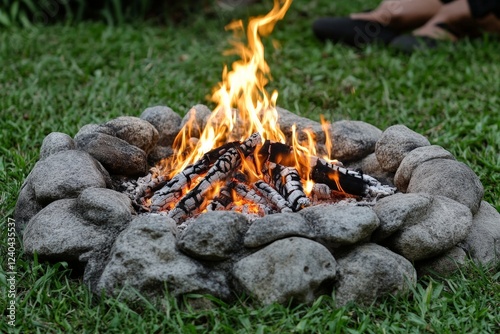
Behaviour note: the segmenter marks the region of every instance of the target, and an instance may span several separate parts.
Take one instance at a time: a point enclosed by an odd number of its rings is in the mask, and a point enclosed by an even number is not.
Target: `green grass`
[[[54,130],[74,135],[84,124],[104,122],[121,115],[138,116],[146,107],[159,104],[167,105],[183,115],[193,104],[206,103],[206,97],[220,79],[223,65],[234,60],[221,55],[229,46],[227,38],[231,35],[222,28],[232,19],[265,13],[269,7],[269,0],[247,9],[205,17],[195,17],[178,26],[129,25],[118,27],[109,27],[96,23],[0,31],[0,165],[1,239],[7,241],[6,224],[12,215],[20,186],[36,162],[43,138]],[[366,1],[333,2],[296,0],[286,17],[265,42],[266,54],[274,80],[269,86],[279,91],[278,105],[317,121],[322,113],[330,120],[349,119],[366,121],[382,129],[399,122],[427,136],[432,143],[444,146],[478,174],[486,190],[485,199],[500,210],[500,98],[498,92],[500,73],[500,43],[491,39],[465,42],[409,57],[395,54],[381,47],[371,47],[360,53],[345,47],[319,43],[312,36],[310,25],[315,17],[336,13],[341,14],[367,7]],[[383,299],[380,305],[363,308],[351,305],[336,310],[331,297],[326,296],[311,306],[286,307],[277,305],[261,307],[247,298],[229,306],[216,300],[214,309],[199,311],[166,297],[158,307],[144,301],[128,306],[114,298],[93,298],[80,281],[69,276],[65,263],[51,264],[34,262],[24,257],[18,240],[17,263],[17,333],[122,333],[126,332],[175,333],[207,332],[226,333],[316,332],[321,333],[492,333],[500,331],[500,267],[487,270],[470,265],[449,279],[422,279],[411,294]],[[0,306],[4,310],[6,306],[4,259],[0,276],[3,291]],[[280,41],[281,49],[272,49],[272,38]],[[2,240],[0,249],[3,259],[8,250]],[[10,329],[2,320],[0,333]]]

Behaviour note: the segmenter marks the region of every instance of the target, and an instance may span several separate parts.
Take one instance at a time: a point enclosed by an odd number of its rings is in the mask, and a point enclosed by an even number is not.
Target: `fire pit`
[[[14,216],[27,254],[37,253],[41,260],[65,261],[83,269],[83,280],[94,292],[127,293],[132,288],[153,296],[167,289],[174,297],[192,293],[208,293],[224,300],[246,293],[265,303],[311,302],[320,295],[334,292],[338,306],[351,301],[370,303],[382,295],[405,290],[416,281],[417,273],[448,273],[459,267],[468,256],[480,263],[499,262],[500,214],[483,200],[483,187],[474,172],[442,147],[432,145],[426,138],[402,125],[395,125],[383,130],[361,121],[317,122],[303,118],[276,106],[277,93],[268,94],[264,89],[269,72],[259,35],[270,33],[276,22],[283,17],[291,2],[277,3],[269,15],[249,21],[247,45],[235,42],[235,50],[243,58],[223,73],[223,81],[211,97],[217,106],[213,111],[203,105],[195,105],[183,118],[166,106],[149,107],[138,117],[120,117],[101,124],[85,125],[73,138],[64,133],[51,133],[44,140],[38,162],[23,184]],[[242,22],[235,22],[228,28],[239,30]]]

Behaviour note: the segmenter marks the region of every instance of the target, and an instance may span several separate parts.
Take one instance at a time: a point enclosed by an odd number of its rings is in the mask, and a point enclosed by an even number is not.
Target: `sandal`
[[[432,37],[426,36],[418,36],[410,34],[404,34],[393,39],[389,46],[394,49],[410,55],[413,51],[422,50],[434,49],[441,45],[445,43],[449,43],[451,41],[448,39],[440,39]],[[454,40],[464,37],[461,33],[451,28],[448,24],[444,23],[439,23],[435,25],[444,30],[452,36]]]

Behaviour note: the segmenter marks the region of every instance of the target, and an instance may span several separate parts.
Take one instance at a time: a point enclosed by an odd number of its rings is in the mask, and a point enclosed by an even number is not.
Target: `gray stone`
[[[344,245],[350,245],[366,239],[379,225],[379,220],[374,212],[371,208],[358,206],[324,205],[319,205],[306,208],[299,212],[314,229],[315,239],[328,247],[335,248]]]
[[[59,132],[52,132],[44,138],[40,151],[40,160],[44,160],[48,156],[52,154],[67,150],[73,150],[77,147],[74,141],[69,135]]]
[[[466,253],[461,247],[454,246],[449,250],[438,256],[433,258],[417,262],[415,266],[417,270],[418,276],[430,275],[433,276],[448,276],[452,274],[465,264],[466,258]]]
[[[31,182],[31,172],[24,182],[21,188],[16,204],[14,214],[14,218],[15,222],[16,230],[19,235],[22,235],[25,227],[33,216],[34,216],[44,207],[37,202],[34,189]]]
[[[277,241],[235,263],[233,270],[233,274],[239,284],[249,293],[257,298],[257,300],[265,304],[278,303],[286,304],[292,300],[296,303],[312,303],[319,295],[332,292],[329,286],[336,274],[336,261],[328,250],[319,243],[304,238],[292,237]]]
[[[78,215],[75,209],[76,203],[76,199],[61,199],[50,204],[44,208],[30,220],[24,231],[23,239],[24,249],[26,253],[30,254],[37,253],[40,259],[47,260],[78,261],[81,255],[99,247],[109,241],[110,237],[103,229],[99,229],[96,225],[91,224]]]
[[[326,136],[320,123],[304,117],[295,114],[283,108],[277,107],[276,109],[278,113],[278,122],[281,130],[285,135],[288,141],[288,144],[291,144],[292,132],[292,127],[295,123],[296,127],[296,130],[299,140],[306,140],[307,136],[304,131],[305,130],[311,131],[314,135],[318,143],[324,144],[326,140]]]
[[[338,307],[342,306],[350,302],[354,302],[365,305],[369,305],[384,295],[407,291],[410,287],[415,285],[417,277],[416,272],[411,263],[400,255],[396,254],[385,248],[376,244],[364,244],[357,247],[345,255],[338,258],[338,280],[335,295],[335,302]]]
[[[115,136],[115,132],[110,128],[100,124],[87,124],[80,128],[76,135],[74,136],[74,140],[77,147],[78,147],[78,142],[81,141],[82,137],[84,137],[98,133],[106,134],[111,136]]]
[[[474,215],[479,208],[484,193],[484,189],[478,176],[465,164],[454,160],[442,159],[435,159],[424,163],[420,165],[413,171],[412,176],[407,189],[407,193],[416,193],[420,192],[445,196],[465,205],[470,208]]]
[[[409,183],[412,177],[413,171],[420,165],[425,162],[437,159],[444,159],[455,160],[454,156],[451,153],[440,146],[432,145],[428,146],[419,147],[409,152],[402,161],[399,167],[396,172],[394,179],[395,184],[399,191],[406,192]]]
[[[244,238],[244,245],[247,247],[258,247],[280,239],[293,236],[297,236],[309,238],[313,238],[315,234],[311,227],[302,216],[295,213],[276,213],[278,214],[267,215],[259,219],[253,221]]]
[[[230,292],[226,282],[226,278],[219,273],[203,268],[201,264],[181,253],[175,246],[175,237],[173,233],[177,226],[172,219],[157,215],[137,216],[124,231],[117,238],[110,254],[110,259],[105,268],[97,285],[94,289],[98,291],[104,290],[111,294],[118,294],[122,292],[128,293],[130,287],[150,296],[163,295],[165,286],[171,294],[176,297],[190,293],[211,294],[219,298],[225,299],[229,298]]]
[[[361,170],[363,173],[375,178],[380,182],[385,185],[394,186],[394,173],[388,172],[382,169],[376,157],[375,153],[371,153],[361,160],[353,162],[346,164],[346,167],[353,170]]]
[[[81,135],[76,140],[77,146],[81,149],[89,153],[105,167],[111,174],[130,176],[142,176],[146,174],[148,169],[146,154],[143,150],[116,137],[101,133],[91,133],[93,134]]]
[[[476,262],[486,265],[496,265],[500,263],[500,215],[496,209],[486,201],[482,201],[479,211],[474,215],[471,229],[465,240],[459,244],[470,256]]]
[[[408,194],[398,193],[391,196],[380,199],[374,206],[373,209],[377,215],[380,221],[380,226],[376,229],[372,235],[372,241],[378,242],[382,241],[403,227],[415,225],[421,222],[423,217],[426,217],[433,203],[433,198],[431,195],[418,193],[416,194]]]
[[[135,212],[132,206],[132,203],[129,197],[122,193],[120,193],[110,189],[100,188],[88,188],[83,190],[77,199],[77,209],[83,218],[95,224],[100,225],[125,226],[133,218],[132,216]]]
[[[213,261],[218,261],[230,258],[234,253],[242,247],[244,234],[248,229],[249,222],[244,215],[236,212],[213,211],[205,213],[199,216],[187,226],[180,236],[177,242],[178,248],[184,252],[196,258]]]
[[[191,132],[190,132],[192,137],[199,138],[201,133],[204,129],[209,119],[213,112],[206,106],[202,104],[197,104],[190,109],[186,114],[182,120],[180,127],[182,128],[188,123],[190,119],[192,119]]]
[[[181,128],[180,124],[182,120],[180,116],[170,108],[166,106],[153,106],[155,107],[150,107],[144,110],[140,117],[140,118],[149,122],[155,127],[159,134],[158,145],[165,146],[169,146],[173,144],[175,138],[179,132]]]
[[[103,125],[113,130],[115,136],[140,149],[147,153],[157,144],[159,136],[158,132],[152,124],[140,118],[128,116],[122,116],[107,122]]]
[[[427,138],[411,130],[403,125],[395,125],[386,129],[382,134],[375,146],[376,157],[383,169],[389,172],[395,172],[406,155],[417,147],[427,146],[431,145]]]
[[[157,146],[150,152],[150,153],[147,158],[147,161],[150,166],[154,166],[158,163],[163,159],[170,157],[174,154],[174,152],[171,147]]]
[[[333,143],[332,147],[331,156],[343,162],[353,161],[361,159],[374,152],[376,143],[381,136],[382,132],[381,130],[370,124],[360,121],[350,121],[344,120],[335,122],[330,125],[330,137]]]
[[[416,224],[404,227],[386,239],[386,244],[394,251],[402,255],[411,261],[416,261],[434,257],[448,250],[461,241],[465,239],[472,225],[472,215],[469,208],[455,201],[443,196],[434,196],[432,204],[429,208],[425,216],[420,217],[420,222]]]
[[[99,163],[86,152],[75,150],[69,150],[53,154],[49,156],[44,160],[38,162],[32,172],[32,184],[37,201],[40,205],[45,205],[55,200],[66,198],[73,198],[78,196],[84,189],[92,187],[103,188],[110,184],[109,176]]]

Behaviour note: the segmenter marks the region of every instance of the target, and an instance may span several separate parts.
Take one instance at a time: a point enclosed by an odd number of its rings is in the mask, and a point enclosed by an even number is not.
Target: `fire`
[[[197,140],[193,140],[194,134],[199,134],[194,113],[177,136],[173,145],[175,154],[164,162],[163,173],[170,179],[200,159],[206,153],[229,142],[243,141],[255,133],[259,133],[263,141],[268,140],[285,144],[288,140],[279,127],[276,106],[278,94],[275,90],[270,94],[264,89],[271,78],[270,69],[264,57],[264,48],[261,38],[270,34],[279,20],[283,19],[293,0],[274,0],[274,5],[271,11],[263,16],[251,18],[245,32],[242,20],[235,21],[226,26],[226,30],[233,30],[235,39],[232,41],[233,49],[225,53],[238,55],[240,59],[231,64],[231,69],[225,66],[222,73],[222,80],[214,89],[211,99],[216,105]],[[287,166],[294,167],[305,181],[304,188],[307,195],[312,191],[314,183],[310,178],[311,166],[311,157],[316,156],[316,140],[312,132],[305,132],[307,140],[300,142],[294,126],[291,142],[293,149],[294,160]],[[262,179],[260,161],[248,161],[242,156],[241,170],[251,182]],[[198,179],[189,180],[187,188],[182,190],[183,195],[195,187]],[[213,190],[203,196],[209,201],[218,194],[219,185]],[[327,148],[330,152],[331,142],[327,132]],[[246,34],[247,44],[245,44],[238,37]],[[238,204],[249,206],[245,201],[236,200]],[[258,211],[257,207],[250,206],[248,211]],[[322,119],[324,130],[327,130],[328,124]]]
[[[214,148],[230,141],[243,140],[258,131],[262,138],[285,143],[286,139],[278,124],[278,114],[276,108],[277,92],[275,91],[270,94],[264,89],[270,78],[270,70],[264,56],[264,47],[260,37],[270,35],[276,23],[284,17],[293,0],[275,0],[273,8],[267,15],[250,19],[246,32],[247,45],[236,39],[232,42],[234,48],[225,54],[237,54],[241,59],[233,63],[230,70],[225,66],[222,75],[222,81],[215,89],[211,98],[217,105],[211,115],[196,144],[191,142],[191,133],[196,125],[193,118],[189,120],[180,132],[174,143],[174,151],[181,153],[175,155],[171,160],[166,162],[166,168],[170,177],[180,172],[187,166],[198,160],[204,154]],[[232,30],[237,38],[244,30],[243,21],[239,20],[233,22],[226,26],[226,30]]]

